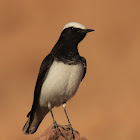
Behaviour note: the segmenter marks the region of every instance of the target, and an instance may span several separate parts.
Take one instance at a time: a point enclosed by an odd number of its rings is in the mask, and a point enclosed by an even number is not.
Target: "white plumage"
[[[71,98],[76,92],[78,88],[82,78],[84,70],[82,63],[80,63],[76,65],[72,65],[64,64],[63,62],[57,61],[54,60],[54,61],[43,84],[42,86],[40,98],[40,106],[43,107],[48,107],[48,104],[51,104],[51,107],[58,106],[62,104]]]
[[[72,27],[83,29],[87,29],[84,25],[76,22],[69,22],[71,23],[67,23],[63,28],[63,30],[67,28]]]

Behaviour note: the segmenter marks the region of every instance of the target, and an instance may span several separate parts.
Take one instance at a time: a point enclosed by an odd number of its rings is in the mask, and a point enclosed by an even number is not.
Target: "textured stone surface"
[[[64,137],[60,135],[60,133],[56,130],[58,129],[53,128],[53,125],[50,125],[42,135],[38,138],[35,140],[70,140],[71,138],[71,131],[69,130],[65,130],[61,128],[60,129],[64,136]],[[75,131],[74,133],[75,137],[75,140],[87,140],[87,139],[79,134],[78,135]],[[67,128],[65,126],[62,127]]]

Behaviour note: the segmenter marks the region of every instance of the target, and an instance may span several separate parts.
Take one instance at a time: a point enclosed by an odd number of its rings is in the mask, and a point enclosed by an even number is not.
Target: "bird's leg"
[[[57,128],[58,132],[59,130],[60,135],[64,137],[64,136],[59,128],[59,126],[55,120],[54,117],[52,110],[49,104],[48,107],[51,113],[53,120],[54,128]]]
[[[79,134],[79,132],[74,129],[73,129],[67,114],[66,109],[66,103],[64,103],[63,106],[64,111],[68,121],[69,125],[67,125],[67,129],[71,130],[72,138],[75,139],[74,132],[72,131],[74,131]]]

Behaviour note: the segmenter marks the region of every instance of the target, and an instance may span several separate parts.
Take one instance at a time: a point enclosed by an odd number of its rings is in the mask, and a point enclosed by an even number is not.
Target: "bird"
[[[66,109],[66,105],[67,101],[71,99],[75,94],[81,82],[85,76],[87,67],[86,60],[84,57],[80,56],[78,49],[78,44],[83,40],[87,33],[94,31],[93,29],[89,29],[84,26],[84,25],[77,22],[70,22],[65,25],[56,44],[54,46],[48,55],[46,56],[42,62],[39,72],[34,92],[34,98],[31,110],[27,115],[28,119],[23,128],[23,133],[27,135],[28,134],[32,134],[36,132],[40,124],[46,115],[46,114],[50,112],[52,116],[53,120],[54,127],[57,128],[61,135],[63,135],[60,130],[58,125],[54,118],[54,116],[52,110],[55,107],[61,106],[61,104],[63,108],[68,121],[69,126],[68,124],[70,130],[71,130],[72,137],[74,138],[74,132],[73,134],[74,129],[73,129],[67,114]]]

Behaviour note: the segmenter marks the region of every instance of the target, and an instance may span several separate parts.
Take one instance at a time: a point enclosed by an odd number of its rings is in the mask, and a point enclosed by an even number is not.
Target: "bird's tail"
[[[36,132],[41,122],[45,116],[49,111],[48,109],[44,111],[41,111],[33,113],[29,112],[28,116],[27,114],[28,119],[23,128],[23,133],[27,135],[30,134],[32,134]]]

